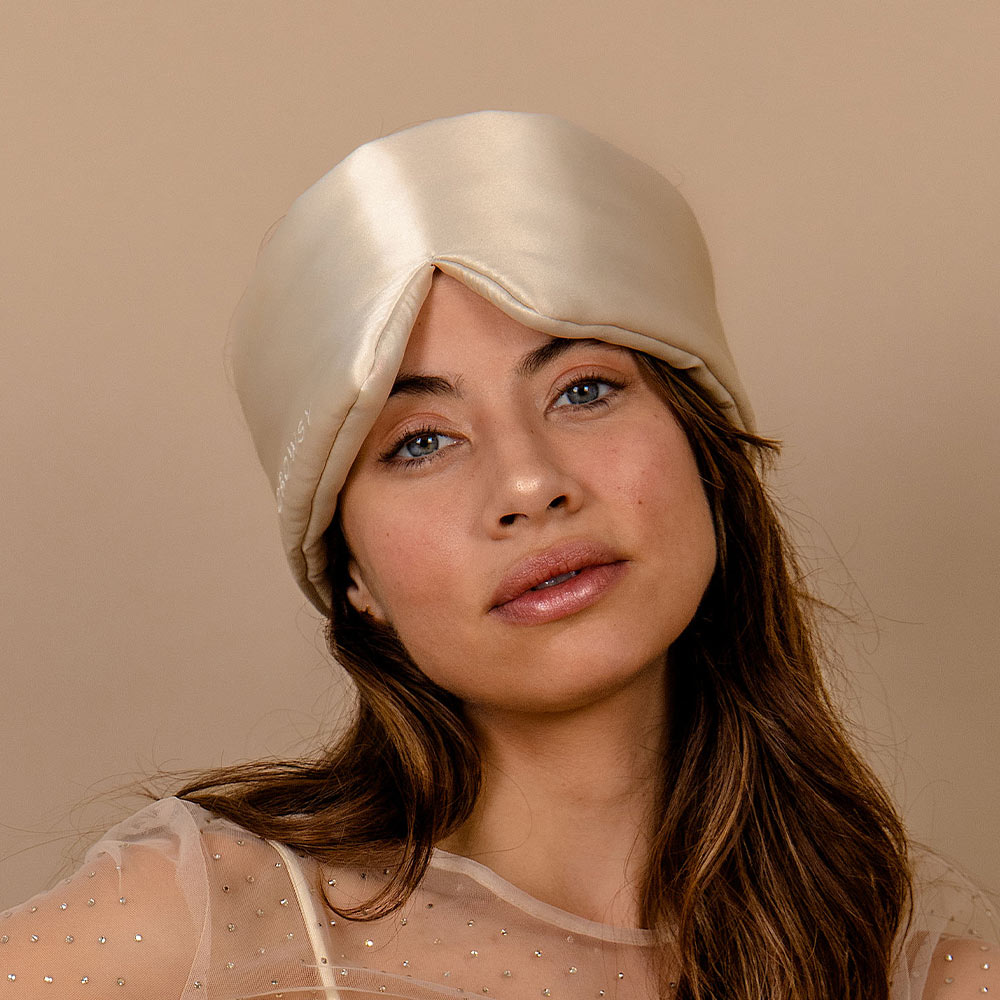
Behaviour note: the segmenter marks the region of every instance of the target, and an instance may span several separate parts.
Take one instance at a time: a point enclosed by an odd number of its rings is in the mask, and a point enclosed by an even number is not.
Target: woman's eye
[[[587,404],[595,402],[609,393],[613,387],[610,383],[596,379],[588,379],[574,383],[566,388],[555,401],[555,406]]]
[[[456,443],[455,439],[443,434],[435,432],[421,432],[405,439],[394,453],[393,457],[405,460],[409,460],[425,458],[446,447],[450,444]]]

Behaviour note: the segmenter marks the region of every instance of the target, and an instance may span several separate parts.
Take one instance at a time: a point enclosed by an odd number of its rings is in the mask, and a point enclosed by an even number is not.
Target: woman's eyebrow
[[[516,369],[516,373],[520,378],[535,374],[548,363],[579,344],[591,347],[606,347],[615,350],[620,349],[614,346],[592,338],[553,338],[546,343],[526,354],[519,362]]]
[[[388,398],[405,395],[448,395],[460,397],[462,393],[449,380],[441,376],[410,373],[402,373],[395,379]]]
[[[551,338],[545,343],[529,352],[518,361],[515,370],[516,375],[523,378],[535,374],[548,363],[577,346],[601,347],[616,350],[620,348],[592,338]],[[415,373],[400,372],[394,382],[388,397],[423,395],[440,396],[445,395],[461,398],[461,388],[444,376]]]

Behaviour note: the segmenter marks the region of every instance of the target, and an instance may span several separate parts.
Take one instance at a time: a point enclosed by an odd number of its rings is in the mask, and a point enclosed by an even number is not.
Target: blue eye
[[[438,435],[434,434],[422,434],[412,438],[404,444],[400,450],[405,452],[406,456],[412,458],[417,458],[424,457],[438,450],[440,443]]]
[[[452,444],[456,443],[456,439],[443,434],[431,431],[422,431],[406,437],[393,452],[391,457],[407,461],[418,460],[429,457],[438,451]]]
[[[596,402],[602,398],[614,388],[611,384],[603,380],[592,378],[575,382],[562,391],[554,405],[559,406],[568,404],[574,406],[590,404]]]

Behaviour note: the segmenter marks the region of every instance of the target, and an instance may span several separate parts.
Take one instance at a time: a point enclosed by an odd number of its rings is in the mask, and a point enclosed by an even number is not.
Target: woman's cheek
[[[375,558],[375,576],[391,619],[414,614],[422,617],[430,605],[436,604],[441,613],[455,582],[456,560],[453,556],[455,537],[448,520],[422,510],[418,507],[410,507],[402,518],[393,518],[394,528],[385,530],[379,538]]]
[[[655,483],[663,481],[662,456],[648,461],[638,460],[634,453],[625,453],[624,449],[609,448],[594,452],[590,457],[584,480],[595,495],[602,496],[632,508],[643,505]]]

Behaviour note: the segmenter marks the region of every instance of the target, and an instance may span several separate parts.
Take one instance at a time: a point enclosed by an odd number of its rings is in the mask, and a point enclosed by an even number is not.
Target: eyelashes
[[[609,406],[611,399],[627,386],[627,381],[594,371],[575,375],[563,383],[554,393],[550,408],[562,411],[574,411],[591,413]],[[459,442],[457,438],[445,433],[435,426],[428,424],[420,426],[408,428],[389,445],[379,456],[379,462],[383,464],[410,467],[421,465],[431,460],[441,451]],[[574,390],[582,390],[575,393],[575,398],[570,397]],[[559,402],[565,396],[567,401]],[[414,454],[414,450],[424,453]]]
[[[592,409],[600,405],[608,405],[605,397],[624,387],[622,383],[611,379],[594,374],[582,377],[576,377],[559,392],[553,405],[555,407],[566,406],[576,409]],[[597,389],[597,395],[589,398],[570,399],[574,389]],[[558,403],[563,396],[567,396],[567,404]],[[601,387],[605,387],[609,391],[605,392],[600,391]]]
[[[380,461],[388,463],[397,463],[409,465],[425,462],[441,449],[440,440],[454,441],[457,439],[443,433],[431,426],[427,426],[413,430],[409,430],[383,453],[380,457]],[[429,449],[426,454],[403,456],[399,454],[405,448],[414,443],[418,448],[425,447]],[[422,440],[425,444],[421,445]]]

